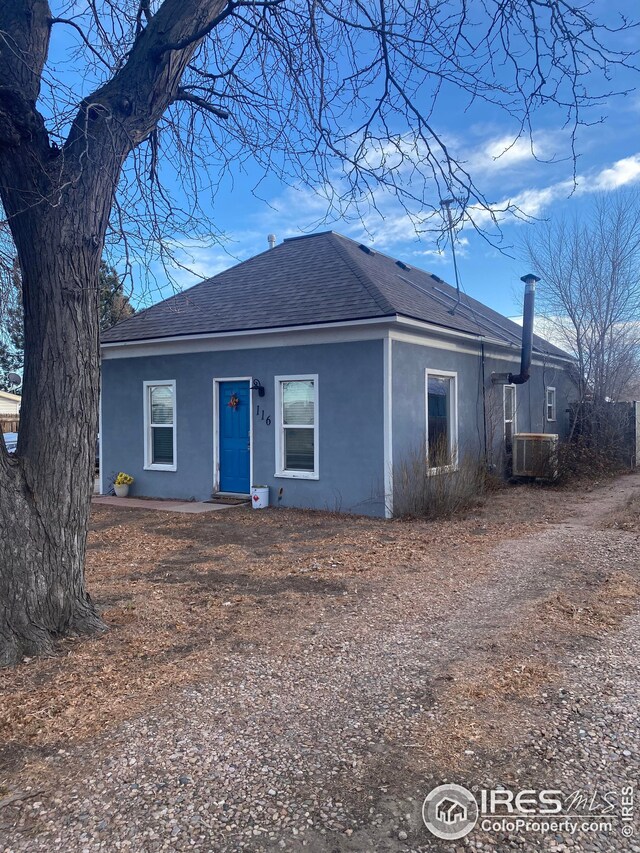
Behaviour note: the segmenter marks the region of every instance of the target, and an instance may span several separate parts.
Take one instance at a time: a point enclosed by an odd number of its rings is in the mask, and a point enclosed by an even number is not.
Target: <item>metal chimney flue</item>
[[[535,305],[535,289],[540,278],[530,273],[520,278],[525,285],[523,317],[520,374],[508,373],[492,373],[492,379],[493,383],[512,384],[518,385],[526,383],[530,377],[530,373],[533,344],[533,332]]]
[[[272,233],[269,233],[267,237],[269,248],[272,249],[276,246],[276,235]]]

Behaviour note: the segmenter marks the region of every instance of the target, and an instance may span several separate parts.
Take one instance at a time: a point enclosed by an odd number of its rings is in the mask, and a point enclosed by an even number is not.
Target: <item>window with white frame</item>
[[[177,467],[176,425],[175,420],[176,404],[176,384],[174,380],[144,383],[145,453],[145,469],[171,471],[175,471]]]
[[[457,377],[456,373],[427,371],[426,376],[427,408],[427,455],[429,467],[433,469],[445,468],[457,465]]]
[[[546,417],[547,421],[556,421],[556,388],[549,385],[546,389]]]
[[[304,375],[300,376],[276,376],[276,476],[309,479],[318,479],[319,474],[318,459],[318,382],[317,375]]]
[[[505,447],[510,451],[513,441],[513,436],[517,431],[516,418],[517,410],[516,389],[516,385],[503,385],[503,392],[504,428]]]

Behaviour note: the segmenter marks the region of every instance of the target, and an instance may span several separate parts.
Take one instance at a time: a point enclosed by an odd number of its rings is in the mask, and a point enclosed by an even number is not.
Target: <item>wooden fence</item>
[[[19,415],[9,414],[0,414],[0,427],[3,433],[13,433],[19,431],[20,418]]]

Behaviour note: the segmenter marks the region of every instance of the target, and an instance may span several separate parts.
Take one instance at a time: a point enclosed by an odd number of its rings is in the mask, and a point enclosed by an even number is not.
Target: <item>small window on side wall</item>
[[[315,375],[276,377],[277,416],[276,425],[276,471],[275,476],[305,479],[318,479],[318,383],[316,374]]]
[[[175,471],[177,466],[175,413],[176,385],[175,381],[144,382],[145,448],[145,469],[152,470]]]
[[[517,432],[516,419],[517,404],[516,401],[516,385],[504,385],[503,390],[504,426],[504,436],[506,449],[510,452],[512,448],[513,440],[513,435]]]
[[[556,421],[556,388],[550,386],[546,388],[546,419],[550,422]]]
[[[427,391],[427,452],[428,464],[431,469],[445,469],[457,465],[457,376],[453,373],[440,373],[427,371],[426,379]]]

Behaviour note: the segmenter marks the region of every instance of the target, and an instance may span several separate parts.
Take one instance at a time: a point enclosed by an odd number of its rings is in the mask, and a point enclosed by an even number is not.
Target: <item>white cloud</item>
[[[328,187],[321,187],[318,192],[306,187],[289,187],[278,197],[270,201],[270,209],[254,218],[251,232],[238,237],[245,257],[266,249],[266,233],[275,232],[279,240],[318,229],[335,227],[354,239],[375,245],[380,251],[391,252],[401,246],[404,252],[411,251],[412,257],[447,263],[450,259],[445,246],[436,245],[435,234],[440,229],[442,221],[438,212],[427,211],[421,216],[408,214],[392,195],[381,190],[373,191],[368,209],[362,213],[362,220],[353,221],[327,216]],[[500,211],[512,204],[528,217],[541,218],[555,202],[568,199],[574,193],[578,195],[609,190],[640,181],[640,152],[596,171],[587,172],[577,177],[575,188],[572,178],[561,180],[547,186],[524,188],[495,205],[496,216],[504,222],[506,218]],[[509,137],[493,136],[485,142],[475,160],[476,169],[504,168],[529,162],[533,157],[528,140],[520,139],[508,151]],[[536,136],[536,154],[550,156],[558,134],[549,133]],[[476,226],[485,227],[492,221],[488,211],[476,207],[472,212]],[[457,253],[463,257],[468,253],[469,239],[459,234],[456,244]],[[422,229],[422,239],[415,234]],[[250,235],[253,245],[246,245]]]
[[[556,315],[547,316],[542,314],[536,314],[534,318],[534,332],[549,342],[568,352],[575,352],[576,333],[575,328],[568,316]],[[629,340],[637,340],[640,336],[640,322],[625,322],[627,323],[616,324],[614,328],[619,332],[629,336]],[[523,322],[522,314],[508,318],[521,326]]]
[[[413,251],[412,254],[415,257],[425,257],[440,258],[446,255],[445,250],[439,249],[425,249],[427,250]]]
[[[515,140],[507,136],[491,141],[484,146],[483,153],[495,163],[503,168],[524,161],[530,160],[534,155],[534,149],[530,140],[521,137]]]
[[[560,317],[546,317],[537,313],[534,319],[534,332],[541,337],[550,343],[566,351],[571,352],[572,344],[575,334],[572,329],[568,318]],[[508,318],[519,325],[522,325],[523,319],[521,315],[519,316],[513,316]]]
[[[547,187],[537,189],[533,188],[527,189],[516,195],[510,202],[526,215],[532,217],[538,217],[555,201],[562,197],[567,198],[570,194],[573,188],[573,181],[562,181]]]
[[[248,252],[246,246],[237,244],[231,240],[228,249],[218,243],[214,244],[187,240],[173,246],[176,263],[170,265],[173,291],[188,288],[207,278],[211,277],[236,264],[255,252]]]
[[[346,230],[347,235],[362,242],[371,243],[381,251],[388,251],[394,246],[416,240],[416,228],[420,228],[420,221],[403,210],[398,210],[399,204],[395,204],[389,199],[388,203],[377,202],[379,212],[375,211],[363,215],[363,222],[350,225]]]
[[[448,259],[448,254],[443,249],[433,248],[435,249],[416,250],[411,253],[414,258],[428,258],[440,262],[446,262]]]
[[[188,287],[243,260],[267,249],[267,233],[276,233],[277,241],[315,231],[334,228],[359,241],[372,244],[381,251],[440,264],[448,264],[451,260],[446,239],[436,243],[443,224],[441,212],[426,210],[420,215],[410,215],[390,193],[377,189],[364,199],[361,217],[342,218],[336,213],[327,216],[331,187],[320,187],[316,190],[302,186],[286,188],[276,197],[268,201],[269,207],[249,217],[246,229],[228,235],[224,245],[202,245],[194,242],[180,246],[180,261],[194,273],[178,269],[174,274],[179,287]],[[568,199],[573,193],[577,196],[598,191],[610,190],[640,181],[640,153],[619,160],[597,171],[587,172],[577,177],[577,187],[570,178],[544,186],[519,189],[495,205],[496,216],[506,225],[507,217],[501,211],[511,203],[528,216],[536,219],[544,216],[554,203]],[[522,139],[505,151],[510,139],[495,134],[487,138],[475,156],[476,169],[504,169],[528,163],[532,157],[529,143]],[[490,227],[491,217],[488,211],[476,207],[472,212],[475,223],[481,227]],[[458,233],[456,251],[461,258],[469,254],[469,238]],[[552,150],[553,134],[540,138],[538,150],[547,154]],[[339,192],[341,183],[337,177],[333,188]]]
[[[539,131],[530,138],[527,134],[516,138],[509,135],[493,136],[469,149],[467,144],[467,152],[463,147],[461,156],[465,163],[465,167],[475,179],[497,172],[503,173],[509,171],[517,173],[524,167],[540,161],[552,161],[562,146],[561,134],[549,131]]]
[[[579,195],[609,191],[640,182],[640,153],[621,159],[598,171],[592,171],[577,176],[575,186],[572,180],[566,179],[545,187],[524,189],[492,207],[498,219],[504,221],[505,215],[501,212],[509,205],[515,206],[525,215],[534,218],[541,217],[555,201],[568,199],[572,193]],[[491,217],[489,211],[475,207],[472,212],[474,222],[481,227],[490,223]]]
[[[250,230],[244,230],[236,238],[246,245],[249,240],[253,243],[251,254],[255,254],[267,248],[267,236],[270,232],[275,234],[278,242],[290,237],[298,236],[318,230],[329,230],[338,219],[327,214],[333,189],[321,186],[313,188],[301,185],[285,187],[281,193],[267,202],[268,207],[249,217]],[[334,187],[339,187],[338,176]],[[340,227],[344,230],[344,221]]]
[[[212,276],[236,263],[239,259],[222,250],[206,246],[191,246],[187,247],[182,247],[179,260],[185,266],[189,267],[190,272],[184,271],[187,275],[191,274],[197,278]]]
[[[486,176],[497,172],[504,173],[508,171],[521,172],[523,168],[537,162],[553,162],[568,145],[569,141],[566,133],[562,131],[540,130],[533,134],[512,135],[483,128],[474,134],[461,136],[445,132],[440,135],[440,139],[452,157],[474,176]],[[372,144],[364,156],[364,162],[372,169],[384,167],[400,173],[412,174],[416,160],[426,161],[429,152],[424,141],[407,134],[384,143]]]
[[[602,170],[596,177],[594,182],[593,189],[603,191],[613,190],[636,182],[640,180],[640,153],[616,161],[613,166]]]

